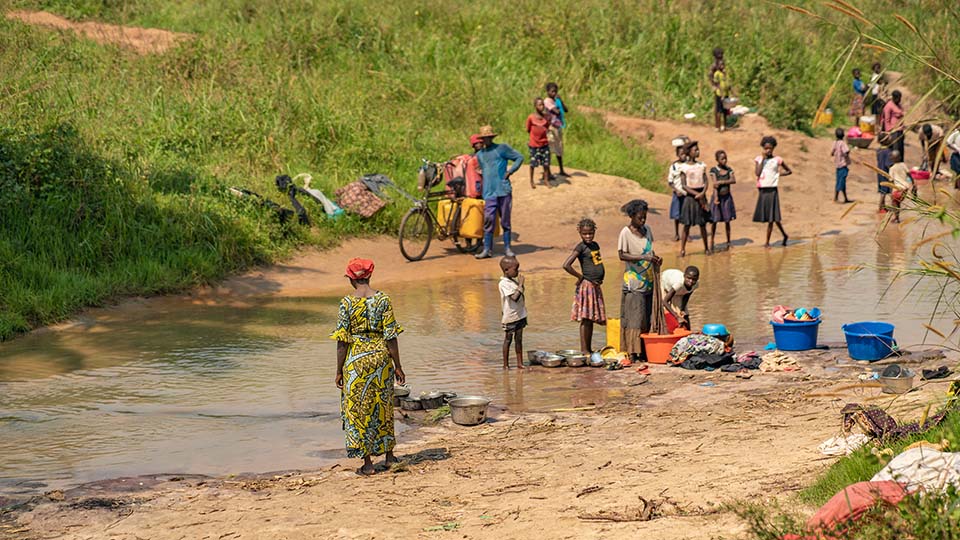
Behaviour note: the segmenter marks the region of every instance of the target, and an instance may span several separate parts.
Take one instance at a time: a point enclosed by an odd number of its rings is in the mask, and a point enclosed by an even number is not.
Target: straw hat
[[[480,128],[478,135],[482,138],[492,138],[498,135],[490,125],[485,125]]]

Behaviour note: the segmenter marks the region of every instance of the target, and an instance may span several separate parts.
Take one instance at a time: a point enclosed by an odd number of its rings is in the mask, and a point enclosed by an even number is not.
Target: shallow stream
[[[133,302],[85,316],[64,327],[39,331],[0,346],[0,494],[28,493],[105,478],[150,473],[230,474],[315,467],[343,456],[338,391],[334,386],[335,344],[327,338],[336,318],[337,297],[243,299],[242,303],[200,303],[183,296]],[[739,337],[762,343],[771,339],[768,314],[776,304],[822,308],[825,316],[820,342],[842,342],[841,323],[863,320],[885,320],[897,324],[896,336],[902,346],[922,343],[938,290],[935,281],[924,282],[907,298],[915,280],[894,280],[894,272],[872,268],[906,263],[909,241],[892,229],[879,236],[842,236],[770,250],[738,249],[711,257],[691,256],[682,263],[700,265],[703,279],[690,304],[694,325],[721,321]],[[484,277],[385,287],[407,332],[400,337],[403,364],[414,393],[434,389],[484,395],[513,410],[544,410],[601,403],[625,391],[618,373],[591,368],[502,372],[500,364],[499,302],[495,274]],[[531,325],[525,333],[525,348],[578,348],[577,325],[569,320],[573,281],[559,270],[528,275],[527,301]],[[615,317],[619,306],[616,254],[606,253],[608,278],[605,288],[608,313]],[[657,244],[674,268],[673,242]],[[837,268],[856,263],[869,265],[857,272]],[[599,327],[595,343],[603,345],[603,330]]]

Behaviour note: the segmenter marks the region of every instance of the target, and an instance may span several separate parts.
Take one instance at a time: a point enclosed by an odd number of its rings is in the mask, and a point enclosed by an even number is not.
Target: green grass
[[[363,0],[168,2],[153,0],[0,0],[0,9],[44,9],[78,20],[88,19],[191,33],[195,38],[162,55],[139,56],[122,49],[0,18],[0,204],[0,254],[10,255],[0,262],[0,340],[62,318],[81,308],[125,295],[163,293],[215,280],[253,264],[275,261],[306,242],[325,246],[351,236],[393,232],[406,205],[396,203],[370,221],[349,217],[309,229],[279,226],[269,215],[230,197],[224,188],[238,184],[283,201],[271,186],[274,175],[311,171],[317,187],[329,192],[366,172],[381,172],[411,189],[420,156],[438,160],[467,150],[467,137],[484,123],[499,128],[502,141],[524,149],[523,121],[546,82],[556,80],[567,102],[648,116],[679,118],[687,111],[707,119],[712,101],[705,74],[713,45],[725,46],[733,82],[744,102],[760,109],[776,126],[810,131],[809,122],[839,60],[832,51],[850,39],[828,25],[771,4],[737,1],[702,5],[696,2],[563,0],[547,5],[529,0],[462,3],[437,0],[391,3]],[[649,189],[662,190],[664,166],[651,153],[608,132],[598,118],[573,112],[567,134],[567,165],[632,178]],[[947,7],[910,9],[939,10],[932,28],[956,46],[957,26]],[[860,50],[854,59],[865,66],[877,53]]]

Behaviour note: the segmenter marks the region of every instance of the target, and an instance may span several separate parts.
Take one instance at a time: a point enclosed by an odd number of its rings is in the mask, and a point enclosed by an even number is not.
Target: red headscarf
[[[353,258],[348,262],[345,273],[347,278],[348,277],[355,280],[362,279],[369,279],[373,272],[374,268],[374,263],[372,260],[360,258]]]
[[[470,145],[472,146],[478,143],[482,142],[482,138],[479,135],[475,134],[470,136]]]

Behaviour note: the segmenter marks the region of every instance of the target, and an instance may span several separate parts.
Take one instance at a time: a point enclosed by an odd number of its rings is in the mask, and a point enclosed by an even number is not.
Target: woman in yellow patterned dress
[[[398,461],[393,452],[395,445],[393,410],[394,383],[403,384],[406,379],[401,367],[397,337],[403,330],[395,319],[390,299],[387,295],[370,287],[369,280],[374,268],[373,261],[355,258],[348,262],[346,274],[355,290],[354,294],[346,296],[340,302],[337,327],[330,339],[338,340],[336,386],[342,390],[341,409],[348,458],[364,458],[361,474],[370,475],[376,473],[370,457],[386,454],[385,464],[389,465]]]

